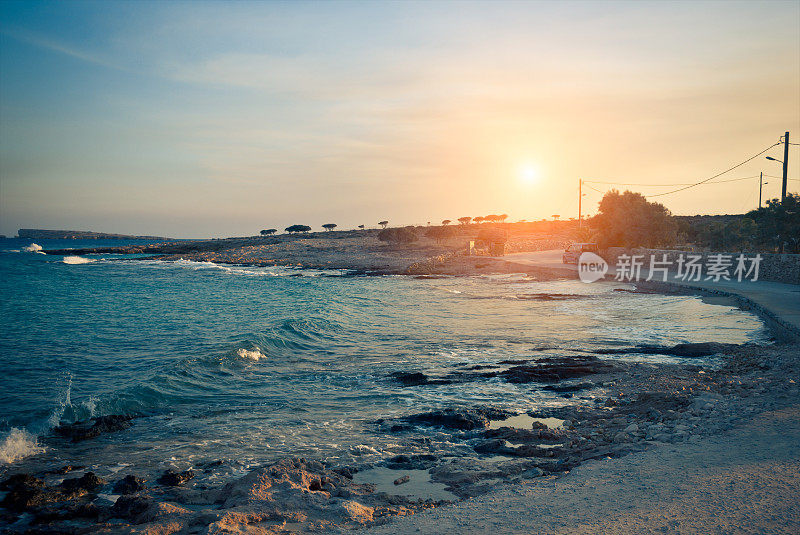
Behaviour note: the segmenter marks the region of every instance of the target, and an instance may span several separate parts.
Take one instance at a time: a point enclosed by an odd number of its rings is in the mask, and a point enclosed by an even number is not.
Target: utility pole
[[[578,216],[579,222],[579,229],[582,228],[582,179],[579,179],[579,203],[578,212],[579,218]]]
[[[788,168],[789,146],[789,133],[787,130],[784,137],[784,151],[783,164],[782,187],[782,192],[781,201],[782,203],[786,200],[787,186]]]
[[[763,178],[763,170],[760,174],[760,180],[759,195],[759,199],[758,208],[760,209],[762,206],[762,198]]]

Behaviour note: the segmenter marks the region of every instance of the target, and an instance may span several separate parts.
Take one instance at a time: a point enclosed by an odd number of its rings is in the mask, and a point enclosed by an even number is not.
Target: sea
[[[728,304],[711,303],[694,296],[635,293],[631,284],[538,281],[523,274],[511,274],[423,279],[406,276],[355,276],[349,272],[239,266],[189,261],[158,261],[139,255],[45,255],[43,249],[124,245],[131,242],[103,240],[41,240],[1,239],[0,244],[0,473],[70,465],[87,466],[102,475],[115,472],[153,474],[170,467],[185,468],[220,461],[228,468],[209,477],[233,477],[253,467],[290,455],[337,463],[376,462],[415,447],[379,430],[376,421],[447,407],[487,406],[520,412],[569,403],[588,403],[587,399],[566,399],[535,384],[511,384],[498,379],[450,384],[403,386],[391,377],[394,372],[422,372],[432,377],[509,360],[591,353],[592,349],[649,344],[669,345],[686,342],[769,343],[769,334],[757,316]],[[135,416],[131,428],[75,443],[56,437],[55,427],[115,413]],[[657,365],[682,363],[678,357],[630,354],[617,357]],[[453,453],[460,447],[440,432],[423,446]],[[699,363],[714,366],[713,357]]]

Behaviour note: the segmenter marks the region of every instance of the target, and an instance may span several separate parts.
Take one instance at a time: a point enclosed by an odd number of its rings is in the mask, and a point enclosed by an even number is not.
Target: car
[[[578,263],[580,255],[585,252],[591,252],[596,254],[598,250],[597,244],[593,243],[575,243],[567,247],[562,255],[562,263],[567,264],[571,263],[576,264]]]

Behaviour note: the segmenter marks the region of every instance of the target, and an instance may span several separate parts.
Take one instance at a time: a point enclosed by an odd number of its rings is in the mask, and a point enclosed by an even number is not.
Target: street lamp
[[[766,159],[769,160],[778,162],[782,164],[783,164],[783,161],[781,160],[779,160],[770,156],[766,156]]]

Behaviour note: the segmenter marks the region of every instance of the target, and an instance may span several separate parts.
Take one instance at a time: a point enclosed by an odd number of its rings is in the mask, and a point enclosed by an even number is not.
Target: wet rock
[[[397,382],[404,386],[414,386],[427,384],[428,380],[427,376],[425,374],[418,372],[395,372],[390,375]]]
[[[137,496],[120,496],[111,508],[110,513],[112,517],[128,519],[135,519],[149,511],[154,504],[153,499]]]
[[[98,477],[93,472],[89,472],[78,478],[66,479],[59,485],[68,492],[73,492],[81,490],[92,491],[105,484],[107,482]]]
[[[424,454],[417,455],[399,455],[387,459],[386,464],[387,468],[394,470],[426,470],[432,467],[437,462],[438,458],[436,455]]]
[[[394,480],[393,483],[395,485],[400,485],[406,483],[411,480],[409,475],[406,475],[401,477]]]
[[[0,489],[5,490],[14,490],[18,488],[38,488],[44,486],[44,481],[28,473],[17,473],[0,482]]]
[[[114,492],[122,495],[133,494],[147,489],[143,480],[133,475],[127,475],[126,477],[116,483],[113,488]]]
[[[577,356],[573,357],[551,357],[538,360],[532,365],[514,366],[498,374],[511,383],[546,382],[556,382],[566,379],[581,377],[594,374],[605,373],[615,370],[614,366],[594,356]]]
[[[445,379],[430,379],[424,374],[420,372],[395,372],[389,375],[399,383],[404,386],[434,385],[451,384],[453,380]]]
[[[734,350],[742,346],[734,344],[711,342],[704,342],[702,343],[684,343],[671,346],[642,345],[633,347],[623,348],[600,349],[594,352],[601,354],[624,354],[628,353],[651,354],[659,354],[676,356],[690,358],[695,358],[709,356]]]
[[[90,419],[86,421],[63,425],[55,428],[54,432],[71,440],[77,442],[89,439],[94,438],[104,433],[114,432],[130,428],[132,417],[124,415],[108,415]]]
[[[26,474],[22,474],[17,477],[13,476],[4,482],[8,491],[0,505],[10,510],[19,512],[57,502],[65,501],[79,497],[87,493],[86,489],[78,488],[73,490],[52,488],[45,485],[42,480],[30,477]]]
[[[160,485],[171,486],[179,486],[192,479],[195,477],[194,471],[190,469],[182,472],[176,472],[168,468],[157,481]]]
[[[509,454],[513,449],[506,446],[506,441],[502,439],[490,439],[479,442],[472,447],[477,453],[488,454]]]
[[[510,412],[497,409],[445,409],[409,416],[402,419],[408,423],[416,425],[421,425],[468,431],[487,427],[490,420],[501,420],[513,416]]]

